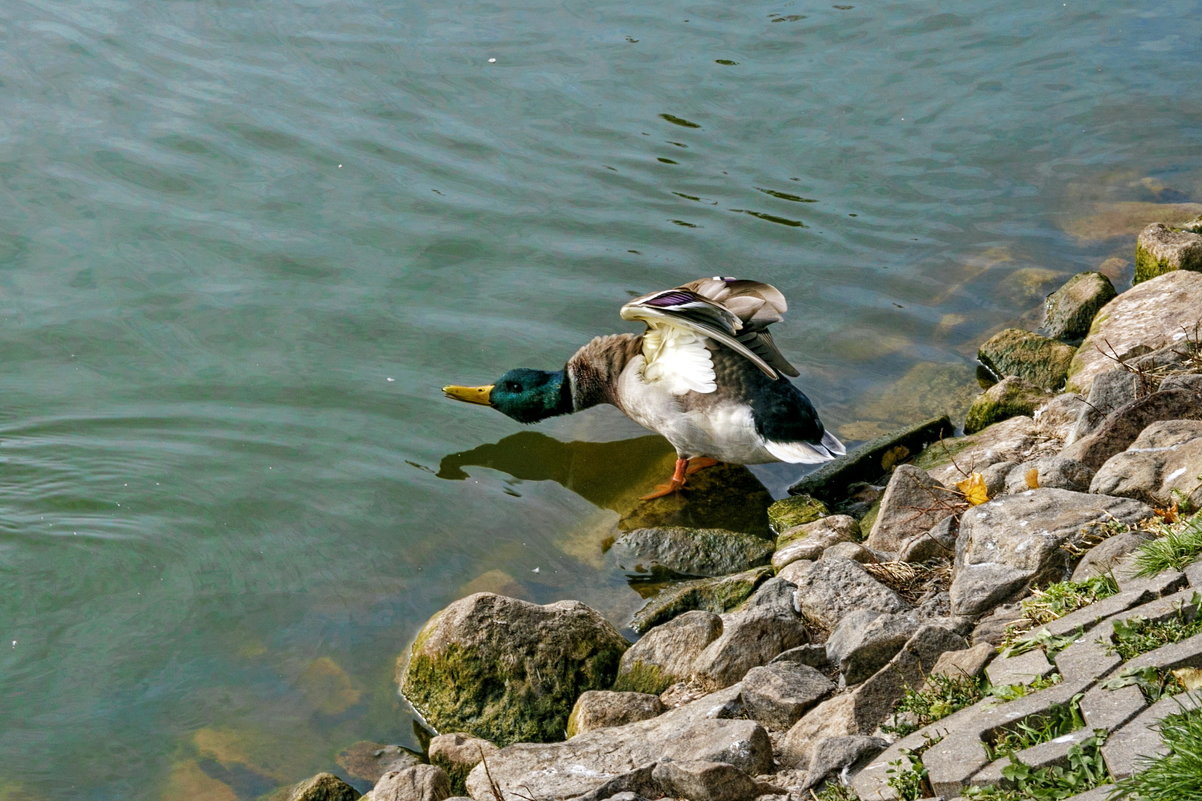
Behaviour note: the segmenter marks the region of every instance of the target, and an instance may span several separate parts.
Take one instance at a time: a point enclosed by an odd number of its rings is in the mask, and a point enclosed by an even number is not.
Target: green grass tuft
[[[1165,570],[1181,570],[1196,560],[1202,553],[1202,513],[1198,513],[1189,518],[1173,524],[1162,524],[1157,527],[1160,531],[1160,536],[1141,545],[1136,553],[1135,564],[1137,568],[1136,577],[1146,577],[1155,575]]]
[[[1168,753],[1156,758],[1141,758],[1139,763],[1140,771],[1117,783],[1109,799],[1130,798],[1142,801],[1178,801],[1202,798],[1202,710],[1194,710],[1166,718],[1160,725],[1160,734]]]

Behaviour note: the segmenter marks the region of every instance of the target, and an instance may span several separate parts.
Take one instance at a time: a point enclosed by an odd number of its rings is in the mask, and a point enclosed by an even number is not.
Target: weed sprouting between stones
[[[1175,523],[1159,523],[1151,530],[1158,534],[1157,538],[1144,543],[1137,549],[1135,557],[1136,577],[1144,577],[1151,576],[1168,569],[1179,570],[1183,569],[1202,555],[1202,513],[1196,513],[1192,517],[1180,520]]]
[[[1035,691],[1045,689],[1060,682],[1061,676],[1057,674],[1037,679],[1028,684],[1001,685],[995,686],[990,684],[985,677],[932,674],[923,690],[906,689],[894,709],[891,724],[882,725],[882,731],[899,736],[905,736],[985,698],[994,697],[1000,702],[1010,701]]]
[[[1011,763],[1002,769],[1005,786],[994,785],[966,788],[963,797],[981,801],[1058,801],[1084,792],[1109,782],[1111,778],[1102,757],[1101,748],[1105,740],[1105,733],[1096,730],[1091,737],[1070,748],[1064,766],[1056,765],[1039,768],[1033,768],[1019,761],[1012,753],[1009,757]]]
[[[1128,686],[1138,686],[1148,703],[1153,703],[1164,697],[1175,695],[1187,690],[1182,678],[1182,672],[1149,665],[1139,669],[1124,668],[1113,678],[1102,684],[1104,688],[1113,690]]]
[[[887,771],[888,777],[887,784],[896,791],[901,801],[913,801],[933,795],[928,776],[928,771],[921,759],[921,754],[937,741],[928,741],[924,747],[917,750],[901,749],[902,758],[890,762]]]
[[[1083,728],[1085,723],[1080,710],[1080,701],[1084,694],[1078,693],[1067,702],[1053,705],[1038,714],[1030,716],[1014,724],[995,732],[995,736],[985,743],[987,756],[992,760],[1007,757],[1017,752],[1052,740]]]
[[[1139,655],[1202,633],[1202,595],[1194,592],[1188,604],[1183,604],[1171,617],[1159,621],[1136,617],[1114,621],[1110,642],[1105,645],[1108,651],[1117,654],[1125,660],[1129,660]]]
[[[1116,594],[1119,590],[1118,583],[1112,575],[1105,574],[1078,581],[1063,581],[1052,584],[1042,589],[1033,590],[1031,596],[1021,602],[1022,617],[1008,627],[1003,642],[999,648],[1008,655],[1015,655],[1038,647],[1055,646],[1062,648],[1073,641],[1075,637],[1069,638],[1062,644],[1046,632],[1041,640],[1037,631],[1034,635],[1028,633],[1035,627],[1049,623],[1069,613]]]

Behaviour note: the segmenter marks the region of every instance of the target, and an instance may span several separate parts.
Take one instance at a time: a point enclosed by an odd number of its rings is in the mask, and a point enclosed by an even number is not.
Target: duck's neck
[[[617,334],[594,338],[579,349],[568,362],[565,368],[574,412],[607,402],[621,408],[617,392],[619,376],[630,360],[640,352],[640,338],[630,334]]]

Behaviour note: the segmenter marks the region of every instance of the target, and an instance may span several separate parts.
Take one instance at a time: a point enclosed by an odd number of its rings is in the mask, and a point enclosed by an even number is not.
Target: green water
[[[0,800],[248,798],[335,765],[335,753],[361,738],[415,746],[411,720],[391,685],[392,661],[424,619],[471,587],[508,588],[538,602],[579,597],[622,625],[641,600],[600,554],[614,504],[668,448],[608,408],[524,430],[500,415],[442,400],[442,383],[485,383],[510,366],[556,367],[591,335],[628,328],[615,311],[631,295],[722,272],[778,285],[793,305],[776,338],[827,421],[850,444],[953,403],[972,391],[974,346],[995,329],[1029,317],[1044,294],[1071,273],[1131,255],[1134,232],[1161,212],[1148,204],[1202,201],[1202,98],[1197,89],[1199,0],[1146,5],[971,1],[948,13],[913,4],[547,3],[400,4],[359,1],[252,3],[245,0],[12,2],[0,9]],[[777,495],[801,472],[794,466],[755,468]]]

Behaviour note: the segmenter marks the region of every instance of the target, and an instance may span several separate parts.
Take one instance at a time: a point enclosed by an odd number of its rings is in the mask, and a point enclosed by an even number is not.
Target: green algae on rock
[[[688,581],[671,584],[650,600],[634,615],[631,625],[635,632],[644,633],[653,627],[688,611],[699,610],[716,613],[728,611],[744,601],[765,581],[774,574],[770,567],[765,566],[732,575]]]
[[[1198,233],[1202,225],[1202,216],[1185,224],[1180,228],[1172,228],[1162,223],[1154,223],[1144,228],[1139,234],[1136,247],[1136,262],[1134,282],[1139,283],[1175,270],[1186,270],[1202,272],[1202,234]]]
[[[618,631],[596,612],[578,601],[561,601],[543,606],[487,593],[478,593],[449,605],[427,622],[398,666],[399,689],[435,730],[466,732],[503,745],[520,741],[546,742],[562,738],[571,708],[578,696],[586,690],[608,688],[616,674],[618,662],[628,644]]]
[[[996,422],[1020,415],[1030,415],[1049,398],[1048,393],[1025,379],[1017,376],[1010,376],[991,387],[975,399],[967,414],[964,428],[965,434],[973,434]]]
[[[1010,327],[992,337],[979,348],[978,357],[982,364],[1000,379],[1009,376],[1018,376],[1026,379],[1035,385],[1050,391],[1056,391],[1063,386],[1075,348],[1032,332]]]
[[[789,529],[805,524],[829,515],[830,511],[825,503],[811,496],[802,494],[797,494],[775,502],[768,509],[768,518],[771,529],[778,535]]]

